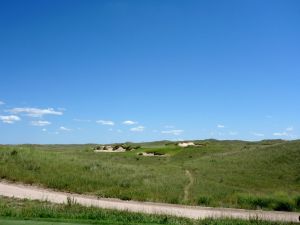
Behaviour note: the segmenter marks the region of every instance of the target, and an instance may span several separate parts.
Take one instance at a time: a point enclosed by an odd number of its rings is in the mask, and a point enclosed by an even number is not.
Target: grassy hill
[[[181,148],[167,141],[151,143],[138,143],[143,147],[129,152],[111,153],[95,153],[92,149],[93,145],[34,145],[0,146],[0,177],[4,179],[39,185],[55,189],[95,195],[101,197],[110,197],[143,201],[152,201],[183,204],[248,208],[254,209],[258,208],[291,211],[300,211],[300,141],[265,140],[260,142],[226,141],[207,140],[196,142],[202,145]],[[142,152],[165,154],[163,157],[159,156],[149,157],[138,155]]]

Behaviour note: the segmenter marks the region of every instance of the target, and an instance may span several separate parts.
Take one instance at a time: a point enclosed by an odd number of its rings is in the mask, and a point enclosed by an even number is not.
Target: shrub
[[[200,205],[209,205],[211,201],[211,198],[207,196],[200,196],[198,199],[197,204]]]
[[[241,195],[239,196],[238,197],[238,204],[246,206],[250,206],[248,207],[256,209],[259,208],[269,208],[271,203],[272,202],[270,198],[264,197],[260,197],[248,195],[244,196],[245,195]]]
[[[170,199],[170,203],[173,204],[178,204],[179,202],[179,201],[177,197],[173,197],[175,198]]]
[[[115,145],[114,147],[113,145],[113,150],[117,150],[120,146],[119,145]]]
[[[257,207],[262,208],[266,208],[270,205],[271,201],[270,199],[266,198],[258,197],[254,197],[251,202],[251,206],[252,204],[256,209]]]
[[[300,208],[300,196],[299,196],[295,198],[295,204],[298,209]]]
[[[132,198],[126,195],[121,195],[120,198],[121,200],[130,201],[131,199]]]
[[[245,196],[242,195],[238,197],[238,204],[245,207],[246,206],[247,208],[247,206],[254,209],[261,208],[267,208],[279,211],[292,211],[294,207],[294,206],[293,202],[288,199],[283,197],[277,198],[264,197],[250,196],[251,195]]]
[[[14,150],[10,152],[10,155],[13,156],[17,155],[19,153],[15,150]]]
[[[164,155],[164,153],[157,152],[153,152],[153,154],[159,156]]]
[[[293,209],[293,207],[292,202],[290,202],[286,200],[280,200],[276,202],[274,208],[274,210],[281,211],[292,211]]]

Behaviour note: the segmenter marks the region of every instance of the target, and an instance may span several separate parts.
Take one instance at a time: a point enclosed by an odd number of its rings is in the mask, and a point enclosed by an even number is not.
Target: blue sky
[[[0,143],[104,143],[130,141],[146,141],[168,139],[172,140],[209,138],[254,140],[274,138],[293,139],[300,138],[300,7],[300,2],[296,0],[244,1],[237,0],[221,1],[177,1],[173,0],[131,1],[82,1],[70,0],[16,1],[0,2]]]

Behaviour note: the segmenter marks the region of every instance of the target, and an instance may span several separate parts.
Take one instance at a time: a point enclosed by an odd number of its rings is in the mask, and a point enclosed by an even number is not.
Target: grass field
[[[36,184],[54,189],[95,195],[101,197],[112,197],[127,200],[151,201],[172,203],[257,209],[256,208],[290,211],[300,211],[300,141],[282,141],[278,140],[257,142],[201,140],[202,146],[181,148],[169,142],[142,143],[140,149],[122,153],[94,153],[92,149],[93,145],[34,145],[0,146],[0,178],[32,184]],[[160,154],[168,154],[164,157],[148,157],[137,155],[141,152],[156,152]],[[191,176],[186,176],[188,171]]]
[[[129,224],[136,225],[155,225],[162,224],[177,225],[181,224],[188,225],[288,225],[293,223],[281,223],[269,222],[254,220],[249,221],[225,219],[221,220],[222,219],[213,220],[215,219],[195,220],[159,215],[148,215],[137,213],[121,212],[117,211],[100,209],[91,207],[85,207],[75,204],[70,205],[66,204],[53,204],[48,202],[44,202],[24,200],[20,200],[0,197],[0,225],[47,225],[54,224],[52,225],[89,224],[108,224],[125,225]]]

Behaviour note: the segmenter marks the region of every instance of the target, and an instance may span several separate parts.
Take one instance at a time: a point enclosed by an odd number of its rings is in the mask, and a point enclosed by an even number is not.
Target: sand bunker
[[[117,149],[115,149],[111,146],[102,146],[98,149],[96,149],[93,151],[97,153],[110,152],[124,152],[127,150],[122,147],[118,147]]]
[[[181,142],[183,143],[178,143],[178,146],[181,147],[195,146],[194,142]]]

